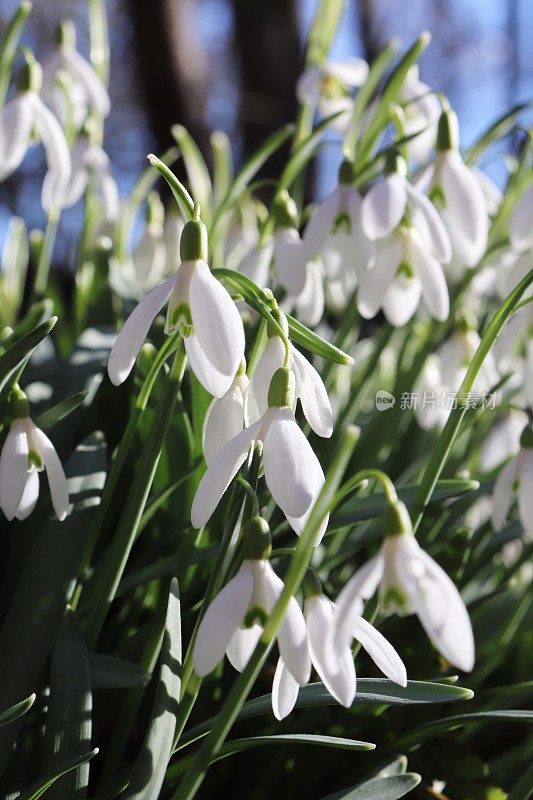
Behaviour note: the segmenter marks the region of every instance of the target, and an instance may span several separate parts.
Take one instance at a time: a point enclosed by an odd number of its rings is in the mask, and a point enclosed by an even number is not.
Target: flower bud
[[[338,183],[351,185],[353,183],[354,175],[354,165],[352,161],[344,158],[339,168],[338,175]]]
[[[459,136],[458,127],[458,121],[455,112],[448,110],[444,110],[439,119],[436,146],[436,150],[440,152],[444,151],[455,150],[458,148],[458,140]]]
[[[17,80],[17,88],[22,92],[30,91],[38,94],[42,86],[42,68],[29,49],[24,48],[24,54],[25,62],[21,68]]]
[[[273,206],[273,214],[277,228],[297,228],[298,224],[298,215],[296,203],[289,195],[287,191],[283,190],[277,198]]]
[[[200,209],[199,204],[195,204],[193,219],[187,222],[182,232],[180,242],[180,257],[182,262],[199,260],[206,261],[208,254],[208,249],[207,230],[200,218]]]
[[[76,30],[74,24],[71,20],[62,20],[56,28],[54,39],[58,47],[70,50],[76,49]]]
[[[272,547],[270,529],[267,521],[263,518],[259,516],[254,516],[245,523],[243,535],[243,558],[246,560],[261,560],[270,558]]]
[[[321,582],[315,570],[309,567],[302,582],[302,589],[305,600],[315,596],[319,596],[323,594]]]
[[[455,327],[458,333],[468,333],[472,331],[477,331],[477,324],[475,316],[469,309],[463,308],[456,315]]]
[[[389,502],[382,518],[383,524],[383,530],[385,537],[394,536],[400,536],[404,534],[411,534],[413,533],[411,520],[407,509],[405,505],[402,501],[397,500],[393,502]]]
[[[405,160],[401,154],[396,149],[392,148],[387,152],[385,160],[384,169],[385,174],[391,174],[396,173],[403,177],[407,174],[407,165]]]
[[[533,449],[533,425],[529,424],[523,429],[520,439],[520,444],[522,449]]]
[[[283,330],[284,333],[288,338],[289,330],[287,319],[285,314],[276,306],[271,312],[271,314],[275,320]],[[279,331],[269,320],[267,323],[267,334],[268,338],[280,335]]]
[[[29,417],[29,404],[26,395],[17,384],[16,384],[11,391],[9,398],[10,410],[11,417],[14,419],[24,419]]]
[[[293,371],[289,368],[281,367],[274,374],[270,383],[268,394],[268,407],[283,407],[293,408],[295,399],[295,379]]]

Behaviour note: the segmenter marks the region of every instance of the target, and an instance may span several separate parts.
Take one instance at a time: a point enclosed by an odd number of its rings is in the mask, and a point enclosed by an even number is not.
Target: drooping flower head
[[[518,497],[519,518],[528,541],[533,539],[533,426],[529,423],[523,430],[520,440],[520,452],[510,460],[500,472],[494,486],[492,497],[492,520],[493,526],[497,531],[501,530],[507,517],[515,492]]]
[[[39,472],[46,471],[54,510],[59,520],[63,520],[67,514],[69,500],[66,477],[62,466],[53,444],[41,429],[36,426],[29,416],[29,406],[25,393],[16,385],[10,394],[10,407],[12,422],[0,456],[0,506],[9,521],[16,517],[21,520],[29,516],[35,507],[39,494]]]
[[[368,64],[362,59],[355,57],[351,57],[335,61],[327,59],[321,64],[309,67],[302,74],[296,83],[296,94],[300,103],[311,103],[318,108],[323,116],[328,116],[340,112],[344,112],[334,121],[333,127],[343,133],[349,123],[353,103],[352,92],[354,88],[359,88],[366,82],[368,75]]]
[[[180,243],[181,263],[176,275],[166,280],[150,292],[136,307],[124,325],[111,351],[108,366],[109,377],[116,386],[122,383],[128,376],[156,315],[168,302],[165,331],[169,335],[178,333],[182,336],[191,368],[204,388],[215,397],[220,397],[227,392],[244,356],[245,338],[241,317],[228,292],[212,274],[207,263],[207,233],[197,205],[194,219],[185,224]]]

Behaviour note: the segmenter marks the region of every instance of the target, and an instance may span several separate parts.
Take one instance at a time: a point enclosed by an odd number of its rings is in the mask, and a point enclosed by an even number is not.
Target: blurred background
[[[105,147],[112,161],[121,193],[125,196],[146,164],[146,153],[162,151],[173,143],[169,127],[178,121],[190,130],[209,162],[209,132],[219,127],[229,134],[237,164],[271,131],[295,117],[296,102],[294,88],[302,63],[303,44],[317,0],[108,0],[111,59],[110,91],[113,109],[106,125]],[[334,59],[356,54],[370,60],[393,35],[407,47],[424,28],[432,32],[432,43],[421,59],[421,78],[432,87],[447,93],[460,118],[462,145],[468,145],[494,119],[513,104],[533,96],[533,2],[527,0],[402,0],[348,0],[347,12],[330,56]],[[22,214],[30,228],[44,225],[39,195],[43,171],[41,148],[34,148],[14,178],[0,185],[0,244],[10,214]],[[36,0],[24,38],[42,60],[53,46],[54,28],[64,16],[73,19],[78,30],[78,49],[87,56],[87,9],[82,0]],[[314,192],[321,197],[335,182],[340,149],[326,146],[314,176]],[[79,227],[81,210],[74,208],[63,215],[58,246],[60,260],[64,260]],[[1,0],[0,27],[17,8],[17,0]],[[498,182],[504,171],[494,162],[483,165]],[[271,174],[279,173],[279,161],[270,161]]]

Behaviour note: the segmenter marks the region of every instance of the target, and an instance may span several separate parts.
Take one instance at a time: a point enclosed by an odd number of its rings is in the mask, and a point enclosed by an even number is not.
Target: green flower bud
[[[200,218],[200,208],[197,202],[194,210],[193,219],[187,222],[181,235],[180,244],[180,257],[182,261],[207,260],[208,252],[208,247],[207,230]]]
[[[533,449],[533,425],[529,424],[524,429],[521,435],[520,442],[521,448],[526,449]]]
[[[293,408],[295,397],[295,379],[292,370],[281,366],[274,374],[269,387],[268,396],[268,406],[281,408],[286,407]]]
[[[76,30],[74,24],[71,20],[64,20],[57,26],[54,38],[56,45],[61,48],[68,49],[75,49],[76,45]]]
[[[42,86],[42,69],[40,65],[35,59],[32,52],[25,47],[24,52],[25,62],[21,68],[17,80],[17,88],[22,92],[30,91],[38,94]]]
[[[338,183],[351,185],[353,183],[354,175],[354,165],[352,161],[344,158],[339,168],[338,175]]]
[[[270,529],[267,521],[263,518],[259,516],[254,516],[245,523],[243,535],[243,558],[246,560],[260,560],[269,558],[272,550]]]
[[[439,152],[454,150],[458,148],[459,131],[458,130],[458,121],[455,112],[448,110],[444,110],[439,119],[436,146],[436,150]]]
[[[395,502],[390,502],[387,506],[382,518],[384,536],[400,536],[404,534],[411,534],[413,533],[411,520],[407,509],[404,503],[397,499]]]
[[[384,169],[384,174],[392,174],[396,173],[403,177],[407,174],[407,165],[405,160],[399,152],[393,148],[387,152],[385,160]]]
[[[289,195],[287,191],[283,190],[276,199],[272,211],[277,228],[296,228],[298,225],[298,215],[296,203]]]
[[[286,316],[283,311],[278,308],[276,303],[276,307],[270,312],[276,321],[280,326],[284,332],[284,333],[288,338],[289,330],[288,324]],[[267,324],[267,335],[269,339],[275,336],[280,336],[279,329],[278,331],[268,319]]]
[[[305,599],[306,599],[323,594],[321,582],[315,570],[309,567],[308,569],[302,583],[302,589]]]
[[[459,333],[467,333],[473,331],[477,331],[477,321],[474,314],[468,309],[462,308],[456,315],[455,325],[456,329]]]
[[[11,391],[9,398],[10,412],[12,419],[21,419],[28,418],[30,415],[29,405],[26,394],[20,388],[17,383]]]

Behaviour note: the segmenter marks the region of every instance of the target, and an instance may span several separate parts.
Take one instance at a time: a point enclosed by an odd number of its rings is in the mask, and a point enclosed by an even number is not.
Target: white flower
[[[352,576],[337,599],[335,643],[337,649],[341,649],[351,637],[353,621],[360,613],[360,601],[371,597],[379,585],[380,604],[385,613],[395,611],[402,614],[416,613],[428,636],[436,648],[452,665],[469,672],[474,666],[474,642],[470,620],[462,598],[451,580],[437,563],[421,549],[413,535],[407,531],[398,535],[386,536],[378,554]]]
[[[71,179],[64,198],[63,207],[68,208],[74,205],[80,200],[84,193],[90,178],[92,177],[96,191],[100,200],[103,223],[112,223],[117,220],[120,209],[118,189],[112,174],[110,161],[107,155],[101,147],[91,143],[87,136],[81,135],[76,142],[71,152]]]
[[[361,209],[362,199],[356,189],[346,182],[340,182],[336,188],[317,206],[310,218],[303,235],[306,257],[308,261],[319,255],[324,263],[327,277],[331,280],[337,280],[348,274],[357,276],[374,262],[374,246],[364,232],[361,223]]]
[[[278,394],[286,397],[269,407],[261,418],[239,433],[219,451],[210,463],[199,485],[192,503],[191,516],[192,525],[196,528],[204,526],[209,520],[231,482],[246,459],[251,445],[255,440],[263,443],[263,462],[266,484],[273,498],[285,515],[290,525],[297,534],[301,533],[317,498],[324,484],[324,476],[321,466],[308,441],[296,422],[292,408],[294,389],[294,378],[290,370],[280,369],[274,376],[272,383],[274,387],[281,387]],[[326,529],[329,520],[325,517],[315,543],[319,543]]]
[[[524,192],[519,199],[511,215],[509,222],[509,227],[511,244],[522,249],[526,248],[533,247],[533,183]]]
[[[306,281],[306,260],[304,248],[298,231],[293,227],[280,227],[274,235],[273,264],[275,268],[278,282],[290,295],[297,296],[303,291]]]
[[[251,279],[261,288],[267,288],[269,283],[269,270],[274,250],[274,239],[270,236],[266,241],[252,248],[243,258],[239,266],[239,271]]]
[[[217,398],[226,393],[231,385],[244,355],[245,339],[241,317],[228,292],[212,274],[205,259],[206,239],[205,228],[199,220],[192,220],[185,226],[181,241],[181,253],[183,260],[176,275],[166,280],[150,292],[136,307],[125,323],[111,351],[108,366],[109,377],[116,386],[122,383],[128,376],[155,317],[168,301],[166,332],[170,334],[179,331],[184,339],[185,348],[191,368],[204,388]],[[190,255],[198,257],[189,259]]]
[[[480,450],[479,465],[481,472],[488,473],[505,462],[511,457],[517,455],[520,450],[520,440],[521,434],[527,421],[527,415],[523,412],[513,409],[499,422],[490,430]]]
[[[493,217],[498,211],[503,199],[503,194],[501,190],[492,180],[488,175],[475,165],[472,169],[472,171],[479,183],[485,198],[488,214]]]
[[[220,398],[215,397],[210,404],[204,418],[202,434],[202,441],[204,456],[207,464],[211,463],[220,450],[238,434],[242,431],[247,422],[246,402],[249,385],[249,381],[245,372],[239,370],[227,392]]]
[[[53,507],[58,519],[62,521],[66,516],[69,501],[67,483],[63,468],[53,445],[49,439],[28,416],[14,416],[0,456],[0,505],[8,520],[15,518],[24,519],[34,510],[39,494],[39,481],[38,472],[46,470]],[[27,401],[24,395],[20,393],[16,400],[24,406],[23,414],[27,409]]]
[[[317,105],[323,116],[328,116],[341,111],[345,112],[334,122],[334,127],[343,132],[349,123],[353,102],[350,94],[352,89],[361,87],[366,81],[368,74],[368,64],[360,58],[348,58],[339,61],[326,60],[319,66],[311,66],[303,72],[296,84],[296,94],[300,103],[310,103]]]
[[[300,400],[305,418],[317,435],[328,438],[333,434],[333,418],[330,402],[323,382],[318,372],[312,365],[291,343],[289,365],[294,375],[296,389],[295,398]],[[250,387],[249,410],[251,421],[255,421],[266,413],[268,406],[268,394],[271,381],[276,371],[283,366],[285,357],[285,345],[279,336],[275,335],[270,337],[253,373]]]
[[[257,558],[245,558],[235,577],[230,580],[209,606],[200,623],[193,647],[193,663],[195,671],[200,677],[207,675],[216,667],[226,652],[231,663],[239,672],[244,669],[260,637],[264,625],[276,604],[283,589],[283,582],[275,573],[267,557]],[[279,650],[294,680],[300,685],[305,685],[309,679],[311,666],[307,646],[305,620],[296,599],[291,597],[277,635]]]
[[[400,99],[404,113],[405,121],[405,134],[410,135],[419,131],[423,131],[411,141],[407,145],[410,154],[418,161],[424,160],[434,146],[436,137],[438,122],[442,108],[439,99],[429,86],[420,80],[418,65],[414,64],[408,71],[401,90]]]
[[[0,181],[8,177],[19,167],[32,141],[34,132],[43,145],[48,168],[42,187],[42,207],[47,213],[62,208],[67,191],[71,172],[71,163],[69,150],[62,128],[54,115],[44,104],[38,94],[41,81],[41,70],[36,61],[28,61],[22,69],[22,87],[0,112]]]
[[[443,112],[439,125],[439,137],[434,165],[421,177],[419,187],[428,187],[429,196],[437,208],[449,235],[454,259],[461,266],[472,267],[476,265],[484,254],[487,246],[488,226],[489,220],[487,202],[479,180],[475,173],[465,165],[456,146],[457,135],[457,119],[453,112]]]
[[[518,494],[518,507],[520,521],[528,539],[533,541],[533,434],[530,427],[526,427],[522,434],[520,451],[501,471],[494,485],[492,497],[493,506],[492,523],[495,530],[501,530],[507,517],[516,490]]]
[[[352,639],[359,641],[363,647],[385,675],[395,682],[403,686],[407,684],[405,666],[395,650],[380,632],[360,616],[353,620],[351,635],[340,650],[335,649],[333,641],[336,606],[322,592],[306,598],[304,604],[304,613],[307,629],[307,640],[312,664],[329,693],[343,706],[348,707],[352,705],[356,691],[356,674],[351,645]],[[280,656],[273,683],[272,700],[274,715],[280,720],[287,716],[292,710],[297,699],[299,687]]]
[[[76,49],[76,33],[73,24],[69,22],[62,22],[57,31],[58,46],[47,60],[43,62],[43,79],[42,96],[44,101],[54,112],[59,119],[65,124],[69,116],[69,112],[64,92],[58,85],[57,78],[60,71],[66,72],[72,80],[72,89],[71,94],[73,122],[77,130],[81,127],[88,113],[92,112],[101,117],[106,117],[110,110],[110,102],[107,90],[92,66]]]
[[[323,272],[320,264],[315,261],[306,261],[305,266],[305,283],[301,292],[296,297],[289,294],[280,302],[281,307],[289,313],[295,308],[298,319],[308,326],[314,328],[319,324],[324,314],[325,298]]]

